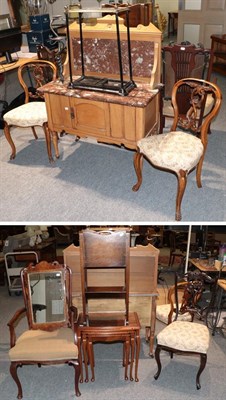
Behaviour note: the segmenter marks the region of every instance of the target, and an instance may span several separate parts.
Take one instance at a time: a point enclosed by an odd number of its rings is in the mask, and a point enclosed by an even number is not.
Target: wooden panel
[[[71,114],[69,98],[65,96],[61,96],[52,94],[45,94],[46,104],[47,109],[48,117],[49,128],[52,130],[61,131],[68,128],[71,128],[72,126]]]
[[[72,122],[73,127],[81,131],[89,132],[89,134],[97,134],[102,135],[109,134],[110,130],[109,113],[109,107],[107,103],[88,100],[72,98],[70,100],[70,104],[73,110],[74,118]]]
[[[111,130],[111,137],[118,138],[123,138],[125,133],[124,126],[125,126],[124,121],[124,112],[123,107],[117,104],[110,104],[110,110]]]
[[[130,294],[135,295],[152,295],[153,293],[157,293],[157,274],[159,250],[150,245],[146,246],[139,246],[130,248]],[[72,270],[72,287],[73,295],[81,296],[80,256],[79,253],[79,248],[71,245],[63,251],[64,257],[64,261]],[[121,282],[123,275],[119,272],[114,274],[110,271],[106,272],[96,272],[91,275],[91,280],[93,285],[102,285],[105,278],[109,279],[109,277],[116,282]]]
[[[178,33],[177,42],[182,42],[180,41],[187,40],[192,41],[189,37],[189,32],[187,32],[188,36],[184,37],[184,24],[190,25],[190,31],[192,35],[192,25],[199,25],[200,27],[198,42],[202,43],[206,49],[210,47],[210,37],[212,34],[223,33],[226,31],[226,0],[202,0],[202,9],[194,11],[190,10],[186,10],[182,7],[179,11],[178,28]]]

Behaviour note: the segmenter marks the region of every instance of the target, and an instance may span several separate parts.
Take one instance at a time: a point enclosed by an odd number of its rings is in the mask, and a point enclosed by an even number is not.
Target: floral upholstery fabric
[[[161,305],[158,305],[156,308],[156,318],[166,324],[168,324],[168,316],[171,309],[171,308],[170,304],[165,304]],[[185,313],[183,314],[179,314],[177,320],[182,321],[191,321],[191,316],[189,313]],[[174,320],[176,313],[173,313],[172,317],[172,321]],[[180,305],[179,303],[179,307],[180,309]]]
[[[22,127],[37,126],[42,126],[44,122],[47,122],[47,115],[45,102],[31,102],[22,105],[16,108],[9,111],[5,114],[3,118],[8,124],[9,125],[13,125]]]
[[[175,321],[165,327],[157,336],[157,341],[159,345],[161,345],[173,348],[177,350],[194,352],[201,353],[206,353],[208,349],[209,345],[210,337],[208,329],[205,325],[201,324],[184,321]]]
[[[150,136],[146,138],[141,139],[138,143],[138,147],[140,150],[154,165],[172,170],[178,174],[181,169],[188,172],[197,165],[198,162],[203,153],[203,145],[200,139],[190,134],[180,131],[175,131],[173,132]]]
[[[17,340],[15,346],[10,349],[9,353],[9,357],[11,361],[49,361],[69,359],[73,359],[78,357],[78,350],[77,345],[74,344],[74,338],[72,329],[68,328],[61,328],[50,332],[39,330],[33,330],[25,331]]]

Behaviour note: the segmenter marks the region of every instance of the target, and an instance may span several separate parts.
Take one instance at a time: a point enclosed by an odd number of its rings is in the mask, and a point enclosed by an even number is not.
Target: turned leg
[[[201,374],[205,367],[206,366],[207,356],[206,354],[200,354],[200,367],[197,374],[196,379],[196,386],[198,391],[201,387],[200,383],[200,379],[199,379]]]
[[[14,159],[16,155],[16,148],[11,136],[10,132],[10,128],[8,124],[5,121],[4,126],[4,133],[7,140],[10,146],[11,146],[12,152],[10,156],[10,160]]]
[[[22,365],[16,362],[12,362],[10,366],[10,372],[12,377],[16,383],[18,388],[18,393],[17,397],[18,399],[22,399],[23,395],[22,391],[22,387],[19,379],[17,373],[17,368]]]
[[[51,135],[53,143],[55,154],[56,158],[59,158],[60,157],[59,153],[58,144],[59,138],[58,140],[58,135],[56,131],[51,131]]]
[[[51,141],[50,132],[48,126],[48,124],[46,123],[43,124],[43,128],[45,135],[46,142],[48,157],[50,162],[53,162],[53,160],[51,148]]]
[[[142,175],[143,159],[143,155],[138,151],[135,153],[134,158],[134,166],[137,177],[137,183],[133,186],[132,190],[134,191],[138,191],[142,183]]]
[[[80,365],[78,361],[72,360],[69,363],[69,365],[72,365],[74,367],[75,371],[75,393],[78,398],[81,394],[79,390],[79,385],[80,369]]]
[[[176,203],[176,213],[175,217],[176,221],[180,221],[181,219],[181,204],[184,193],[186,187],[187,181],[187,172],[183,170],[180,170],[178,176],[177,174],[178,182],[177,194]]]
[[[161,367],[160,354],[161,348],[158,344],[155,351],[155,359],[157,363],[158,369],[157,373],[154,375],[154,379],[157,380],[161,372]]]

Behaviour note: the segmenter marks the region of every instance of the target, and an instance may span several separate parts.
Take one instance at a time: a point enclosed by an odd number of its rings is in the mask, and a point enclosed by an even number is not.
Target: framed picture
[[[11,19],[9,14],[3,14],[5,15],[0,15],[0,30],[3,30],[8,29],[12,27],[12,24]]]

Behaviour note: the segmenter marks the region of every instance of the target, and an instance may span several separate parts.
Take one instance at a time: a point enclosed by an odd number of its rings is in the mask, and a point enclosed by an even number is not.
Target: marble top
[[[85,99],[94,101],[98,101],[136,107],[145,108],[151,101],[156,95],[159,92],[158,89],[151,89],[149,84],[145,83],[138,83],[136,88],[135,88],[126,96],[122,96],[118,94],[113,94],[104,92],[100,92],[92,90],[74,89],[68,88],[69,78],[62,83],[58,80],[49,83],[39,88],[38,91],[41,93],[46,93],[59,95],[71,97],[81,99]],[[77,79],[79,77],[73,77],[73,80]]]

